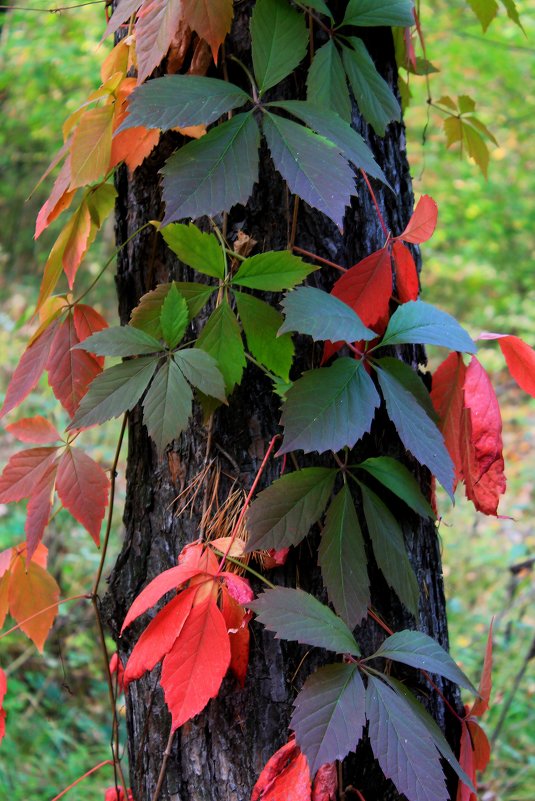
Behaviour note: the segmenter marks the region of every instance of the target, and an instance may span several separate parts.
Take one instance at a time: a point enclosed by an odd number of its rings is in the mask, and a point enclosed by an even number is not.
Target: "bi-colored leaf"
[[[320,668],[308,678],[293,704],[295,709],[289,726],[295,731],[298,745],[307,758],[312,775],[323,764],[344,758],[349,752],[355,749],[362,736],[362,732],[365,722],[365,689],[358,667],[354,664],[332,664]]]
[[[242,375],[246,362],[240,328],[236,317],[227,300],[223,299],[222,303],[214,311],[204,327],[197,342],[197,347],[211,355],[216,361],[219,369],[224,377],[226,394],[230,394],[234,388],[236,384],[240,383]]]
[[[412,0],[349,0],[342,25],[352,25],[361,27],[372,26],[397,26],[404,27],[414,25],[413,6]]]
[[[283,319],[282,315],[270,305],[251,295],[236,291],[234,295],[238,312],[244,331],[248,348],[253,357],[270,371],[284,380],[289,382],[289,372],[293,362],[294,348],[291,336],[289,333],[280,336]]]
[[[398,307],[390,319],[381,344],[386,345],[402,344],[407,343],[432,344],[447,347],[455,351],[474,353],[477,349],[472,339],[453,317],[446,312],[420,300],[415,300],[403,304]]]
[[[460,353],[450,353],[433,374],[431,398],[435,409],[439,416],[439,427],[443,434],[446,446],[451,457],[455,468],[455,484],[462,478],[463,470],[462,442],[464,435],[464,385],[466,378],[466,368]]]
[[[418,274],[415,262],[411,252],[402,242],[394,241],[392,248],[392,258],[395,270],[397,297],[400,303],[404,303],[417,300],[419,293],[419,281]]]
[[[246,203],[258,178],[258,152],[260,141],[260,133],[252,112],[236,115],[228,121],[210,130],[205,136],[182,147],[167,161],[161,172],[164,176],[163,193],[166,209],[163,224],[189,217],[194,219],[204,215],[212,216],[228,210],[237,203]]]
[[[362,169],[370,175],[388,185],[383,172],[376,162],[374,156],[362,137],[344,120],[335,113],[318,106],[316,100],[307,101],[286,100],[288,101],[275,101],[272,105],[284,109],[301,120],[318,134],[333,143],[344,157],[358,168]]]
[[[136,54],[138,65],[138,83],[142,84],[160,63],[167,53],[173,41],[183,16],[183,0],[144,0],[143,5],[143,14],[139,16],[135,27],[136,41]]]
[[[321,46],[316,52],[309,68],[307,79],[307,99],[321,108],[336,112],[347,123],[351,123],[351,104],[343,64],[337,48],[331,38],[327,43]]]
[[[110,483],[109,478],[101,467],[90,457],[78,448],[67,447],[59,460],[57,476],[57,493],[63,505],[77,521],[81,523],[91,535],[98,547],[100,540],[100,529],[108,502]]]
[[[80,342],[82,342],[90,336],[108,327],[108,323],[96,309],[85,304],[78,303],[74,306],[73,313],[73,320],[76,333]],[[104,364],[104,359],[97,358],[97,361],[102,368]]]
[[[535,350],[518,337],[510,335],[499,338],[499,344],[505,359],[509,371],[512,377],[523,390],[535,398]]]
[[[120,415],[134,407],[141,397],[151,380],[157,367],[158,360],[152,357],[140,357],[109,368],[102,373],[92,382],[77,411],[69,428],[83,428],[102,423]]]
[[[337,473],[337,469],[322,467],[308,467],[283,476],[258,495],[247,513],[247,527],[249,534],[247,545],[247,551],[278,549],[298,544],[308,533],[311,527],[319,520],[325,509],[331,495]]]
[[[232,83],[222,80],[193,75],[169,75],[148,82],[140,86],[132,93],[128,107],[128,116],[119,130],[140,126],[165,130],[210,124],[218,120],[223,114],[246,103],[249,99],[248,94]]]
[[[315,597],[299,589],[277,587],[263,592],[256,600],[248,605],[257,615],[258,620],[269,630],[275,632],[275,637],[296,641],[300,643],[322,648],[338,653],[349,653],[359,657],[360,651],[350,630],[345,623]]]
[[[409,801],[448,801],[449,795],[447,790],[438,752],[430,735],[413,712],[408,703],[389,686],[375,676],[369,676],[366,694],[366,714],[369,724],[369,737],[372,750],[385,776],[391,779],[399,792],[405,795]]]
[[[225,275],[225,255],[217,238],[214,234],[201,232],[192,222],[188,225],[176,223],[161,229],[161,233],[166,243],[179,259],[197,271],[215,278],[223,279]]]
[[[500,497],[505,492],[506,484],[504,469],[501,414],[498,401],[488,375],[475,356],[466,369],[464,389],[464,425],[462,451],[463,473],[467,497],[473,502],[476,509],[490,515],[496,515]]]
[[[416,395],[407,389],[393,373],[379,367],[377,371],[378,379],[385,401],[388,414],[395,426],[403,445],[422,464],[427,467],[453,499],[454,467],[445,445],[443,436]],[[388,360],[380,359],[377,363],[389,369]]]
[[[353,94],[363,116],[371,125],[379,136],[384,136],[387,125],[393,120],[400,121],[401,112],[398,102],[389,86],[376,69],[373,61],[361,39],[349,36],[348,41],[351,46],[344,46],[342,52],[343,62]]]
[[[37,215],[34,237],[36,240],[53,220],[69,207],[75,195],[75,191],[69,191],[69,186],[71,179],[70,158],[68,157],[65,161],[54,183],[52,191]]]
[[[72,418],[92,381],[101,373],[102,369],[100,365],[93,356],[84,351],[76,349],[79,341],[72,314],[69,314],[65,320],[59,324],[51,346],[47,366],[49,383],[56,397]]]
[[[184,335],[189,322],[189,315],[186,301],[177,288],[175,283],[173,283],[163,302],[160,314],[160,321],[163,338],[166,344],[170,349],[174,349],[182,339]]]
[[[329,507],[325,520],[318,556],[324,584],[327,590],[328,596],[336,611],[352,630],[366,615],[370,601],[369,582],[367,570],[367,561],[363,539],[354,503],[348,485],[344,485]]]
[[[171,287],[171,283],[157,285],[155,289],[143,295],[138,304],[131,313],[130,325],[141,330],[157,339],[162,337],[160,314],[163,303]],[[190,282],[174,282],[180,294],[184,296],[188,305],[190,319],[194,318],[202,309],[214,291],[216,287]]]
[[[226,403],[224,379],[215,359],[206,352],[199,349],[184,349],[175,353],[173,357],[176,364],[189,383],[204,394],[217,399],[224,403]]]
[[[424,517],[434,518],[435,516],[431,506],[423,494],[418,483],[412,473],[399,461],[391,457],[383,456],[379,457],[371,457],[355,466],[367,472],[401,499],[414,511]]]
[[[311,206],[322,212],[342,230],[345,211],[355,190],[353,170],[334,144],[301,125],[277,115],[268,112],[264,115],[263,130],[275,167],[287,183],[290,190]]]
[[[294,255],[289,251],[269,251],[249,257],[242,263],[232,280],[232,284],[253,289],[268,291],[281,291],[290,289],[303,281],[308,275],[319,268],[305,262],[301,258]]]
[[[182,0],[184,17],[188,26],[207,42],[210,46],[215,64],[217,64],[219,47],[223,42],[230,29],[233,15],[233,0]]]
[[[308,33],[304,15],[295,9],[285,0],[257,0],[251,19],[251,43],[253,66],[260,93],[277,84],[294,70],[305,56],[308,42]]]
[[[372,380],[359,361],[345,357],[336,360],[332,366],[305,372],[288,391],[280,423],[285,427],[283,444],[278,453],[301,449],[306,453],[312,451],[323,452],[327,450],[337,451],[344,447],[353,447],[358,440],[370,430],[375,411],[381,402]]]
[[[30,343],[18,363],[7,389],[3,405],[0,411],[0,417],[6,414],[21,403],[37,384],[45,368],[49,358],[50,351],[60,322],[56,319],[44,329],[42,333]]]
[[[167,445],[181,433],[187,426],[192,410],[193,395],[190,387],[174,360],[166,360],[156,374],[149,388],[143,401],[143,421],[146,426],[149,435],[155,444],[158,454],[162,455]]]
[[[93,183],[100,180],[106,176],[110,159],[113,127],[113,118],[114,108],[112,103],[85,111],[81,117],[74,132],[71,148],[71,177],[70,190]]]
[[[366,486],[360,484],[363,502],[363,506],[368,532],[372,543],[375,559],[386,581],[413,616],[417,618],[420,593],[418,582],[408,556],[402,529],[398,521],[379,497]]]
[[[292,331],[310,335],[315,341],[320,340],[343,341],[351,343],[362,340],[369,341],[377,337],[375,332],[365,327],[356,313],[345,303],[333,295],[312,287],[301,287],[286,295],[281,304],[286,318],[280,329],[280,333]]]
[[[388,318],[389,302],[392,292],[392,276],[390,255],[387,248],[382,248],[351,267],[341,278],[336,281],[331,291],[333,295],[351,307],[365,325],[381,332]]]
[[[172,730],[175,730],[203,710],[209,700],[217,694],[230,663],[230,646],[225,620],[212,597],[206,601],[193,607],[172,648],[163,661],[161,676],[161,684],[164,691],[165,700],[172,717]]]
[[[58,611],[59,588],[53,576],[43,567],[33,560],[27,564],[23,556],[19,554],[12,569],[8,593],[10,613],[20,626],[21,630],[27,635],[41,652]],[[52,608],[32,618],[33,615],[48,607]]]
[[[399,235],[398,239],[415,244],[420,244],[428,240],[433,234],[436,226],[438,215],[438,208],[436,203],[429,195],[422,195],[418,202],[409,222],[403,232]]]
[[[454,683],[469,690],[477,696],[477,690],[447,652],[433,639],[424,632],[404,630],[395,633],[387,638],[373,656],[393,660],[425,671],[445,677]]]
[[[7,431],[20,441],[30,443],[46,444],[60,440],[61,436],[53,424],[41,415],[37,415],[29,418],[23,418],[5,427]]]
[[[311,801],[311,777],[306,757],[302,754],[293,737],[289,742],[276,751],[270,758],[262,770],[252,792],[251,801],[279,801],[284,798],[293,801]]]
[[[142,4],[143,0],[119,0],[110,18],[103,36],[103,39],[116,32],[122,24],[128,20],[130,16],[136,12]]]

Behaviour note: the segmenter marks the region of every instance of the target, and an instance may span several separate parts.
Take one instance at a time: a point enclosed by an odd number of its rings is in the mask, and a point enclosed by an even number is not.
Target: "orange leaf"
[[[475,700],[471,710],[470,715],[480,717],[486,712],[489,707],[490,696],[492,688],[492,652],[493,642],[492,638],[493,634],[493,624],[491,623],[488,636],[481,679],[478,690],[480,697]]]
[[[65,238],[65,245],[61,259],[61,263],[68,280],[69,289],[72,289],[77,270],[89,247],[91,239],[92,227],[91,215],[87,202],[84,200],[71,218],[67,226],[68,232]]]
[[[213,597],[197,606],[193,607],[172,648],[164,659],[162,667],[161,680],[166,702],[172,717],[172,730],[174,731],[204,709],[209,700],[217,694],[229,666],[231,657],[229,639],[224,618]]]
[[[59,588],[54,578],[42,567],[32,560],[26,569],[25,562],[21,555],[18,555],[11,573],[8,596],[9,600],[10,613],[19,624],[21,629],[34,643],[39,651],[43,650],[44,643],[51,628],[58,611],[57,602],[59,598]],[[29,620],[25,620],[48,606],[53,607]]]
[[[477,721],[468,718],[467,725],[470,733],[473,746],[473,756],[474,766],[476,771],[484,771],[489,763],[491,754],[491,748],[486,734]]]
[[[446,446],[454,464],[456,475],[456,482],[462,479],[463,471],[463,464],[461,442],[463,434],[464,388],[466,369],[460,353],[451,353],[433,374],[432,383],[431,400],[440,419],[439,427],[443,434]]]
[[[311,795],[311,779],[307,760],[298,747],[293,739],[273,754],[264,767],[252,791],[251,801],[303,801],[310,801]]]
[[[59,322],[55,319],[27,348],[21,358],[14,372],[8,387],[2,408],[0,412],[1,417],[20,404],[37,384],[46,366],[49,357],[51,346],[57,330]]]
[[[419,293],[419,281],[415,261],[409,249],[400,242],[396,241],[393,243],[392,254],[395,267],[397,296],[401,304],[413,300],[417,300]]]
[[[438,208],[436,203],[429,195],[423,195],[418,202],[409,222],[404,231],[396,238],[414,244],[419,244],[428,240],[433,234],[436,227],[438,215]]]
[[[38,415],[30,418],[23,418],[7,426],[5,429],[21,442],[44,444],[60,440],[61,436],[55,427],[44,417]]]
[[[143,127],[137,127],[124,130],[119,133],[114,135],[112,142],[110,165],[110,169],[123,161],[132,173],[144,160],[152,151],[159,141],[160,133],[159,129],[147,129]],[[117,126],[128,116],[124,114],[117,119]]]
[[[230,595],[224,587],[222,594],[222,605],[221,609],[229,636],[231,655],[230,668],[243,688],[244,687],[249,659],[249,652],[250,634],[248,624],[251,615],[242,608]]]
[[[183,0],[183,12],[185,20],[192,29],[210,45],[214,61],[217,64],[219,46],[222,44],[231,27],[233,12],[233,5],[232,0]]]
[[[71,150],[71,167],[72,177],[69,189],[73,189],[93,183],[102,179],[106,175],[110,159],[114,108],[112,103],[85,111],[79,121],[74,133]]]
[[[535,398],[535,350],[518,337],[510,335],[499,338],[499,344],[506,361],[507,366],[512,377],[523,390]]]
[[[30,561],[43,536],[44,531],[48,523],[52,507],[54,490],[57,470],[57,464],[53,463],[35,486],[27,507],[27,513],[24,530],[26,535],[27,551],[27,559]]]
[[[488,375],[475,356],[467,367],[464,388],[465,408],[463,416],[464,424],[462,447],[463,473],[467,497],[472,500],[476,509],[490,515],[496,515],[500,495],[504,493],[506,485],[502,449],[502,424],[499,405]]]
[[[57,478],[57,493],[64,507],[71,513],[74,518],[84,526],[98,546],[100,541],[100,529],[107,505],[110,485],[108,477],[102,468],[90,457],[78,448],[67,447],[59,460]]]
[[[64,163],[55,181],[50,195],[41,208],[37,216],[34,237],[36,240],[53,220],[69,207],[75,195],[75,190],[69,192],[69,186],[71,181],[70,158],[69,156]]]
[[[76,332],[73,316],[70,314],[58,327],[51,347],[47,365],[49,382],[56,397],[71,416],[73,416],[90,383],[102,370],[101,366],[93,356],[85,351],[73,349],[80,341]]]
[[[10,575],[10,573],[6,570],[2,575],[0,567],[0,628],[2,628],[7,614],[9,605],[8,600],[8,594]],[[10,548],[4,553],[11,553],[12,549]],[[0,554],[0,562],[1,560],[2,554]]]
[[[56,458],[58,448],[46,447],[23,450],[16,453],[10,458],[0,477],[0,502],[5,503],[19,501],[32,495],[36,487]]]
[[[467,723],[463,721],[461,727],[461,734],[459,760],[459,764],[472,782],[477,789],[476,773],[475,769],[471,738]],[[472,792],[470,788],[461,781],[458,782],[456,801],[477,801],[477,797]]]

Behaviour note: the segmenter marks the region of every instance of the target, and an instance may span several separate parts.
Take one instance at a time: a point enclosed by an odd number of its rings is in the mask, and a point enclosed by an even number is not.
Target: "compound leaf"
[[[412,0],[349,0],[342,25],[352,25],[361,27],[372,26],[397,26],[404,27],[414,25],[413,6]]]
[[[175,353],[173,357],[175,362],[189,383],[206,395],[216,398],[222,402],[226,401],[223,375],[219,369],[216,361],[208,352],[196,349],[183,349]]]
[[[363,116],[371,125],[379,136],[383,136],[389,122],[393,120],[400,121],[401,112],[398,102],[387,83],[378,72],[362,40],[355,37],[349,37],[350,47],[344,46],[342,52],[343,63],[356,101]]]
[[[369,341],[377,337],[375,332],[365,327],[361,320],[353,309],[333,295],[312,287],[300,287],[285,296],[281,303],[285,317],[284,322],[280,329],[280,333],[294,331],[311,336],[315,341],[322,340],[353,342],[362,340]]]
[[[201,232],[192,222],[187,225],[178,223],[174,223],[160,230],[167,245],[178,257],[183,262],[199,272],[212,277],[223,279],[225,274],[225,257],[220,244],[216,236],[210,233]]]
[[[299,257],[294,255],[289,251],[270,251],[265,253],[257,254],[245,260],[240,266],[232,280],[232,284],[254,289],[268,291],[281,291],[290,289],[300,283],[312,272],[319,268],[305,262]]]
[[[400,305],[391,317],[381,344],[390,345],[407,343],[430,344],[447,347],[452,350],[473,353],[477,350],[472,339],[453,317],[447,313],[431,305],[420,300],[414,300]]]
[[[276,375],[289,382],[289,372],[293,362],[294,348],[290,333],[279,337],[283,317],[276,309],[258,298],[237,291],[234,294],[239,315],[243,326],[248,348],[255,359]]]
[[[307,99],[323,109],[327,109],[336,113],[347,123],[351,123],[351,105],[345,73],[340,55],[332,39],[325,43],[316,52],[309,68],[307,79]]]
[[[293,8],[284,0],[258,0],[255,5],[251,19],[251,43],[253,66],[260,93],[277,84],[294,70],[305,56],[308,42],[308,33],[304,15]]]
[[[244,367],[246,363],[244,349],[239,325],[235,315],[226,299],[225,298],[212,314],[202,331],[197,343],[197,347],[211,355],[216,361],[225,381],[225,390],[227,395],[231,393],[235,385],[240,383]]]
[[[115,356],[124,357],[145,354],[156,353],[162,351],[162,345],[157,339],[140,329],[128,326],[114,326],[95,333],[88,337],[82,342],[75,346],[76,349],[81,349],[99,356]]]
[[[168,444],[174,439],[186,428],[191,414],[193,397],[191,389],[174,360],[166,360],[162,367],[157,372],[143,401],[143,419],[150,437],[154,441],[157,451],[161,455]]]
[[[423,517],[436,518],[431,505],[422,493],[419,485],[412,473],[399,461],[391,457],[383,456],[379,457],[371,457],[355,466],[368,473],[406,503],[412,509]]]
[[[163,339],[169,348],[174,349],[183,337],[189,322],[189,315],[186,301],[177,288],[174,282],[170,288],[162,304],[160,315],[160,321]]]

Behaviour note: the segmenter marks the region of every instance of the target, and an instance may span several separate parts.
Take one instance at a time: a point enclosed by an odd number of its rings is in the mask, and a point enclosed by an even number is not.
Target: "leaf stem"
[[[82,599],[91,600],[91,595],[87,593],[72,596],[65,598],[43,608],[21,621],[6,631],[0,634],[0,640],[17,630],[30,621],[44,613],[68,602]]]
[[[158,801],[166,771],[169,758],[171,754],[171,750],[175,734],[175,730],[171,730],[164,753],[157,782],[151,801]]]
[[[377,201],[375,194],[372,188],[367,175],[365,171],[361,167],[360,171],[362,176],[364,180],[371,198],[376,210],[378,218],[385,236],[388,242],[390,235]]]
[[[101,768],[107,765],[112,765],[114,764],[112,760],[106,760],[96,765],[81,776],[73,782],[52,799],[52,801],[57,801],[65,795],[74,787],[86,778]]]
[[[347,269],[329,260],[319,256],[318,255],[294,245],[292,248],[293,251],[313,259],[337,270],[344,273],[347,272]]]

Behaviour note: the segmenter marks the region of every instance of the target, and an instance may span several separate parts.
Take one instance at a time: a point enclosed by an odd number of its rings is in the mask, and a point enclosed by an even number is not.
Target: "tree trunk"
[[[254,367],[248,367],[241,385],[234,392],[227,407],[220,408],[206,426],[198,409],[190,427],[159,460],[136,410],[130,415],[124,546],[111,577],[104,607],[111,630],[116,638],[129,605],[147,582],[175,563],[182,546],[202,536],[201,519],[207,508],[209,483],[219,474],[219,504],[237,487],[249,491],[271,437],[279,431],[279,404],[264,376]],[[228,675],[217,698],[199,716],[176,732],[159,797],[163,801],[249,801],[252,788],[265,762],[287,738],[292,701],[308,674],[327,657],[322,653],[276,639],[258,624],[252,624],[251,658],[244,690]],[[415,621],[406,613],[375,568],[370,568],[374,607],[394,629],[419,627],[447,647],[447,632],[439,547],[434,524],[410,514],[402,503],[395,513],[403,523],[408,549],[422,590],[419,621]],[[131,783],[135,801],[149,801],[153,798],[170,730],[170,720],[159,685],[158,668],[130,686],[126,699]],[[343,235],[323,216],[299,202],[295,245],[348,267],[384,244],[384,236],[365,184],[359,176],[357,196],[347,213]],[[227,237],[233,242],[239,230],[255,238],[262,250],[287,248],[295,201],[263,150],[259,182],[247,207],[236,207],[227,218]],[[121,322],[126,323],[140,296],[161,282],[192,279],[191,271],[176,260],[155,231],[146,229],[122,250],[118,259],[117,282]],[[354,125],[366,138],[394,191],[374,184],[377,199],[388,227],[400,232],[410,217],[413,200],[402,125],[391,124],[384,139],[376,138],[355,110]],[[132,177],[123,168],[118,174],[117,239],[119,245],[149,219],[161,219],[162,209],[157,172],[180,140],[176,134],[170,134]],[[378,768],[365,741],[344,766],[343,787],[354,785],[368,801],[386,801],[400,797]],[[285,566],[269,577],[276,583],[298,586],[322,596],[313,532],[292,554]],[[403,458],[418,475],[425,493],[429,494],[429,474],[409,460],[386,416],[380,414],[371,433],[357,445],[357,457],[385,454]],[[396,77],[390,29],[370,30],[369,48],[385,78],[393,85]],[[238,4],[231,34],[225,49],[250,64],[248,22],[251,3]],[[357,635],[364,653],[369,653],[385,636],[372,620],[359,628]],[[187,489],[206,466],[210,465],[201,490],[190,507],[178,516]],[[305,97],[305,72],[277,89],[277,96]],[[308,368],[319,365],[319,351],[298,342],[298,366]],[[118,642],[123,659],[128,656],[142,628],[134,624]],[[451,729],[438,695],[430,698],[430,708],[444,729]],[[267,485],[280,474],[280,460],[270,459],[261,486]],[[329,290],[336,274],[325,267],[311,279]],[[424,355],[408,348],[400,355],[415,365]],[[301,464],[319,463],[310,457]],[[447,731],[453,742],[457,732]]]

